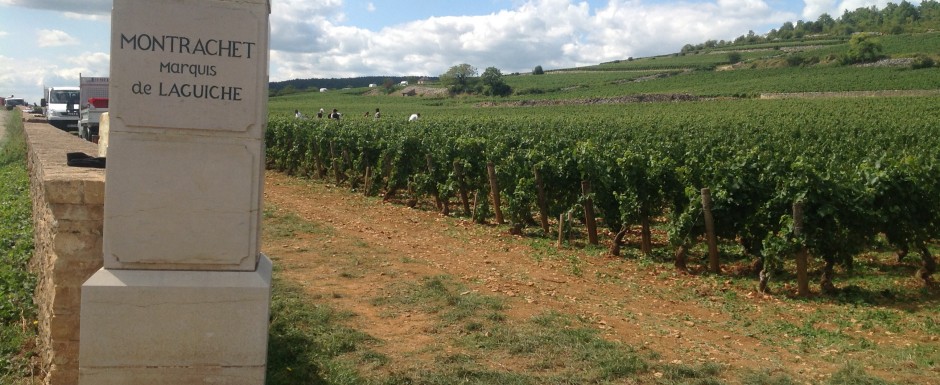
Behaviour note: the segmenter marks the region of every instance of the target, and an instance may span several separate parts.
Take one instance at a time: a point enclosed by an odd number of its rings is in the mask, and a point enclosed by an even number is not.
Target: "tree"
[[[747,43],[755,43],[759,42],[760,38],[753,30],[749,30],[748,33],[745,38]]]
[[[816,25],[820,28],[820,32],[827,32],[836,25],[836,21],[827,13],[823,13],[817,18]]]
[[[454,93],[462,93],[470,91],[473,85],[473,80],[478,74],[477,69],[469,64],[463,63],[452,67],[445,73],[440,76],[440,82],[447,87]]]
[[[881,52],[883,48],[879,40],[874,34],[858,33],[852,36],[849,43],[849,50],[842,58],[842,64],[868,63],[876,61],[882,58]]]
[[[276,93],[276,96],[281,96],[293,94],[298,92],[295,87],[291,84],[289,84],[283,88]]]
[[[392,79],[386,79],[383,81],[383,85],[382,86],[386,93],[386,94],[391,93],[394,89],[396,83],[394,83]]]
[[[511,88],[504,82],[502,73],[496,67],[487,67],[481,77],[482,82],[484,87],[483,92],[485,95],[500,96],[507,96],[512,92]]]
[[[541,65],[538,65],[533,69],[532,74],[535,75],[543,75],[544,73],[544,71]]]

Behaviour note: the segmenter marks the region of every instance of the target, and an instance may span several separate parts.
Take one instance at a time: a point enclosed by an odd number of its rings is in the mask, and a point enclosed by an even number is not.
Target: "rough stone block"
[[[103,205],[105,198],[105,184],[103,181],[93,180],[83,180],[83,203],[89,205]]]
[[[55,280],[55,284],[60,286],[80,288],[82,284],[98,270],[102,264],[98,263],[96,268],[73,270],[71,274],[63,272],[57,272]],[[57,266],[82,266],[78,263],[68,264],[57,265],[56,270],[61,269]]]
[[[92,206],[81,204],[53,204],[51,206],[53,215],[57,220],[102,221],[104,217],[103,206]]]
[[[73,368],[77,368],[79,353],[79,342],[76,335],[76,339],[68,340],[56,344],[56,355],[52,360],[52,364],[57,365],[63,365],[61,367],[68,365]]]
[[[79,337],[80,327],[80,318],[77,312],[80,309],[77,307],[73,310],[77,313],[69,314],[54,314],[50,319],[49,325],[50,337],[56,341],[64,341],[63,346],[70,346],[74,340],[76,347],[75,351],[77,354],[77,341]],[[57,354],[61,354],[61,352],[57,352]]]
[[[66,220],[58,221],[58,232],[63,233],[88,234],[94,235],[101,238],[103,225],[102,221],[86,221]]]
[[[55,204],[83,204],[83,192],[84,181],[77,179],[55,179],[44,182],[45,197],[47,202]]]
[[[68,314],[75,314],[75,319],[69,321],[77,323],[78,321],[78,311],[80,304],[81,287],[56,286],[55,290],[52,311],[58,316],[64,316]]]
[[[67,260],[94,258],[101,258],[101,237],[93,234],[60,233],[55,236],[54,250],[56,254],[60,256],[60,259]]]
[[[52,365],[46,377],[46,384],[51,385],[73,385],[78,383],[79,373],[78,369],[74,369],[74,365]]]

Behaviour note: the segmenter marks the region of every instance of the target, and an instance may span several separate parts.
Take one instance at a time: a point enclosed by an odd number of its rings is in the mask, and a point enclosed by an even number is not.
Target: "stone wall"
[[[30,265],[39,278],[35,298],[38,308],[39,343],[44,385],[73,385],[78,383],[79,363],[79,321],[82,284],[102,266],[102,235],[105,174],[103,169],[69,167],[66,163],[66,152],[83,152],[96,157],[98,152],[96,145],[46,124],[25,123],[28,151],[28,163],[35,235],[35,251]]]

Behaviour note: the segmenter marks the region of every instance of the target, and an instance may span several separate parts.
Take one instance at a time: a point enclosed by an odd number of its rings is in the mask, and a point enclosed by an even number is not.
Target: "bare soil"
[[[590,321],[606,338],[657,352],[661,363],[718,363],[726,368],[728,382],[735,383],[744,370],[782,371],[806,383],[819,383],[854,358],[852,352],[794,352],[744,330],[740,314],[729,314],[722,298],[732,292],[754,317],[778,317],[799,324],[800,317],[833,304],[786,301],[787,287],[775,296],[765,296],[733,284],[729,278],[678,273],[667,264],[608,257],[604,247],[566,246],[558,250],[550,240],[509,234],[507,226],[481,225],[460,218],[444,217],[426,207],[414,209],[352,192],[348,189],[268,171],[265,179],[264,208],[279,213],[293,213],[317,225],[319,230],[286,238],[264,237],[263,250],[274,259],[284,277],[303,286],[315,300],[354,314],[348,325],[383,341],[376,349],[389,357],[392,367],[422,366],[421,360],[431,360],[422,350],[431,344],[449,346],[448,335],[435,331],[435,320],[428,315],[377,305],[375,299],[392,296],[396,284],[437,276],[449,276],[475,292],[504,298],[508,318],[519,321],[551,310]],[[916,344],[940,345],[933,336],[866,330],[855,331],[875,343],[893,347]],[[871,366],[868,373],[905,383],[940,384],[940,372],[908,377],[889,368]],[[818,328],[840,329],[837,325],[818,324]],[[783,335],[784,343],[800,337]]]

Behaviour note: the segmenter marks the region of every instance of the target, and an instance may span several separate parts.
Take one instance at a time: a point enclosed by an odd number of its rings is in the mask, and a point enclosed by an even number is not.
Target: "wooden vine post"
[[[332,166],[334,170],[335,182],[335,183],[338,187],[341,183],[342,179],[342,171],[341,171],[339,159],[333,157]]]
[[[621,244],[629,229],[628,224],[624,223],[618,233],[616,233],[612,240],[612,242],[608,253],[612,256],[619,257],[621,254],[620,250]]]
[[[687,246],[684,244],[678,246],[675,253],[675,260],[674,265],[676,269],[684,272],[687,271]]]
[[[641,251],[647,256],[652,255],[652,236],[650,218],[644,216],[641,221]]]
[[[385,192],[383,196],[383,200],[388,200],[392,198],[396,192],[397,187],[391,180],[391,174],[393,166],[393,161],[392,157],[386,155],[382,157],[381,165],[382,167],[382,178],[385,184]]]
[[[351,156],[349,150],[344,148],[341,153],[342,153],[343,163],[343,169],[353,168],[353,164]]]
[[[473,205],[472,203],[473,210],[470,215],[471,219],[475,222],[482,225],[485,221],[482,214],[478,210],[481,208],[479,207],[480,203],[479,200],[480,190],[476,190],[473,194]]]
[[[591,185],[589,181],[583,180],[581,183],[584,200],[583,204],[584,208],[585,222],[587,228],[590,245],[598,245],[598,238],[597,233],[596,218],[593,205],[593,201],[591,197]]]
[[[565,237],[565,214],[563,213],[559,215],[558,230],[557,247],[562,248]]]
[[[498,181],[496,180],[495,166],[493,162],[487,162],[487,170],[488,174],[492,200],[494,209],[496,223],[500,225],[504,223],[503,214],[501,210],[501,206]]]
[[[472,216],[468,194],[466,184],[464,180],[464,172],[462,164],[458,160],[454,160],[453,165],[454,175],[458,183],[459,191],[460,198],[463,205],[464,213],[465,216]]]
[[[354,176],[350,182],[353,189],[358,189],[360,186],[360,177],[363,185],[365,182],[365,168],[368,167],[369,162],[367,158],[367,154],[364,149],[359,155],[360,163],[359,168],[356,167],[355,162],[350,161],[350,167],[353,171]]]
[[[537,168],[533,166],[533,171],[537,192],[537,203],[539,211],[539,217],[541,226],[545,234],[549,234],[550,230],[548,218],[548,214],[547,201],[544,189],[544,185],[540,174]]]
[[[714,221],[711,210],[712,208],[712,202],[710,194],[710,189],[704,187],[701,191],[703,211],[708,245],[709,257],[709,268],[712,273],[720,274],[720,268],[716,236],[714,226]]]
[[[324,179],[327,175],[326,171],[326,167],[324,166],[323,161],[321,157],[321,147],[318,141],[315,145],[315,163],[317,174],[318,179]]]
[[[796,255],[796,263],[798,290],[799,297],[808,297],[810,293],[808,271],[808,252],[805,246],[801,245]],[[803,211],[803,202],[797,202],[793,204],[793,235],[798,238],[803,235],[803,222],[804,218]]]
[[[342,155],[342,159],[343,179],[345,182],[347,179],[351,188],[356,188],[355,172],[351,156],[349,150],[344,148],[341,153]],[[347,176],[347,170],[349,170],[353,177]]]
[[[372,182],[372,170],[371,166],[366,166],[365,170],[364,191],[364,195],[368,196],[371,194]]]
[[[434,197],[436,206],[437,206],[438,210],[446,215],[446,213],[437,187],[433,177],[434,173],[433,160],[432,155],[428,154],[427,153],[426,158],[427,170],[430,177],[431,191]]]
[[[335,185],[339,186],[341,182],[341,178],[340,163],[336,153],[336,146],[334,141],[330,141],[329,147],[330,153],[331,165],[333,172],[335,180]]]

